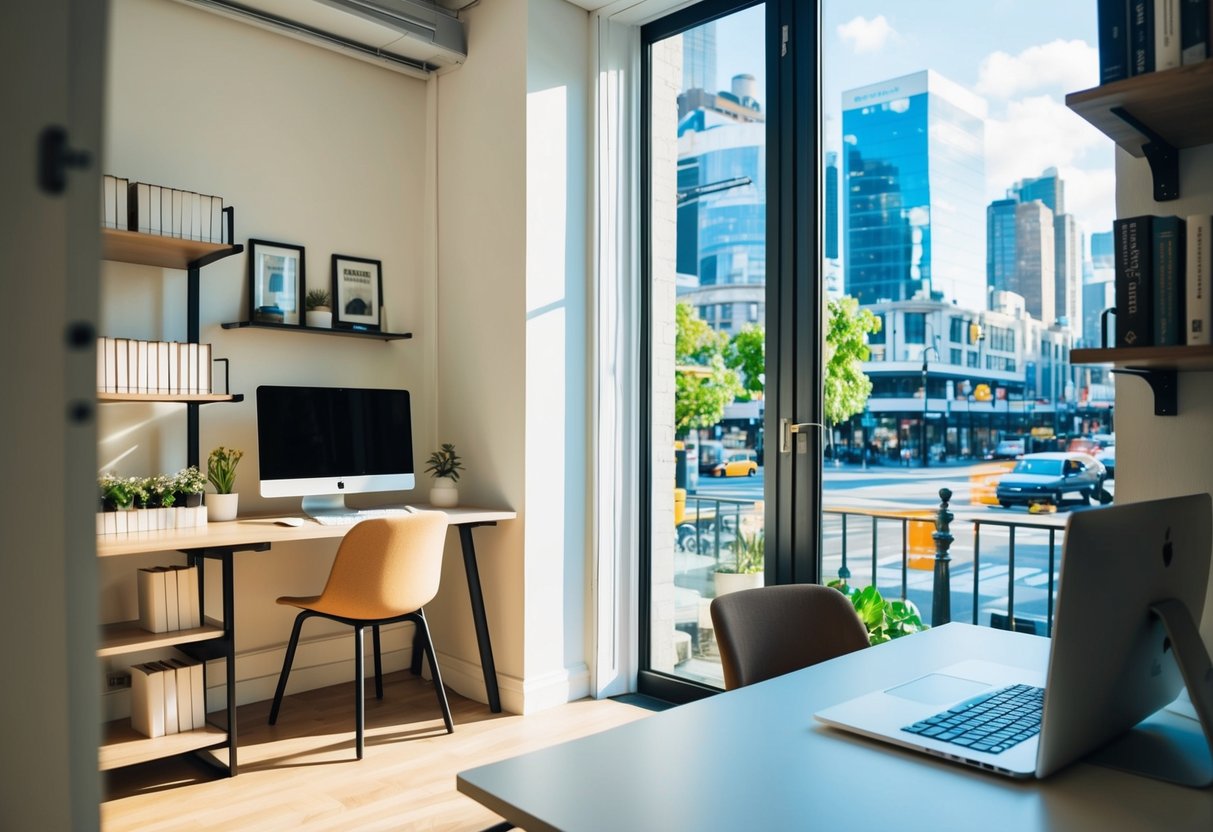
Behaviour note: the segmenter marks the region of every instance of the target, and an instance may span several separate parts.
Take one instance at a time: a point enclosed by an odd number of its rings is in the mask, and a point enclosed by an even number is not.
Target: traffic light
[[[984,333],[980,324],[974,323],[969,323],[969,343],[972,344],[976,343],[984,338]]]

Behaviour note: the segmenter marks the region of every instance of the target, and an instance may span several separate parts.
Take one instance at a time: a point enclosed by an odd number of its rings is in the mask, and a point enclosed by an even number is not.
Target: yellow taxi
[[[712,475],[717,477],[750,476],[755,476],[758,468],[754,452],[747,450],[736,450],[727,452],[723,461],[715,465],[712,470]]]

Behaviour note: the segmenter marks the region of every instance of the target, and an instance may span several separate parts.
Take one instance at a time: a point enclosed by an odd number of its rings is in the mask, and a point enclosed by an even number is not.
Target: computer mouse
[[[275,520],[275,523],[279,525],[293,527],[298,527],[303,525],[305,521],[303,518],[295,517],[286,517]]]

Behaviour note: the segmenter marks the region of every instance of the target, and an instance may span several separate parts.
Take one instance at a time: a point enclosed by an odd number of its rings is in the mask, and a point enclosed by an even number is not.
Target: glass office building
[[[842,93],[845,281],[846,291],[864,304],[931,296],[975,309],[986,308],[984,118],[987,110],[984,100],[930,69]]]

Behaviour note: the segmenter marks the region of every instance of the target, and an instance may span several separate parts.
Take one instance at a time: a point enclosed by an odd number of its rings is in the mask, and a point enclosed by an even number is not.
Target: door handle
[[[780,453],[790,453],[792,450],[792,438],[793,434],[807,433],[809,428],[814,428],[824,429],[823,424],[810,422],[806,423],[793,423],[789,418],[780,418]]]

